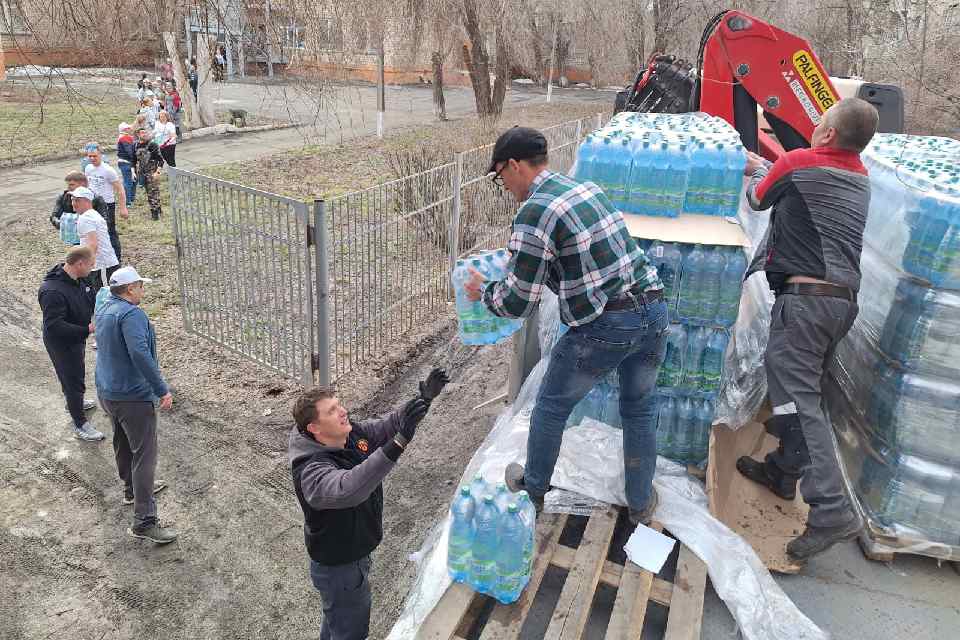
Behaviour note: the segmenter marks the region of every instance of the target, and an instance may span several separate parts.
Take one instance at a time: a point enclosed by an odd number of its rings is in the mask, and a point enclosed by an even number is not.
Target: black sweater
[[[45,340],[67,345],[83,342],[89,336],[89,327],[94,307],[94,295],[88,283],[82,280],[76,280],[64,271],[62,262],[50,269],[39,289],[38,299],[43,315],[43,336]]]

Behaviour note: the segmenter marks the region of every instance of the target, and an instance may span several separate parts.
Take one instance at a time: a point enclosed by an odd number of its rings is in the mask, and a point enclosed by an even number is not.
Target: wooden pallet
[[[870,560],[881,562],[892,562],[896,556],[909,555],[921,556],[954,563],[955,568],[960,567],[960,552],[957,547],[946,545],[937,545],[923,550],[924,541],[891,536],[883,533],[868,524],[858,538],[859,545],[865,557]]]
[[[640,639],[649,602],[670,608],[664,640],[699,640],[707,572],[705,564],[685,546],[681,544],[674,581],[668,582],[628,561],[624,567],[607,560],[618,516],[617,507],[596,508],[589,518],[579,546],[574,548],[559,543],[568,518],[565,514],[543,514],[538,518],[535,557],[529,584],[516,603],[509,605],[494,603],[489,597],[476,593],[468,586],[456,583],[450,586],[421,626],[416,637],[420,640],[448,640],[478,637],[482,640],[504,640],[518,638],[530,612],[547,570],[551,565],[567,572],[563,586],[543,637],[550,640],[573,640],[582,638],[589,619],[598,585],[603,584],[618,590],[604,637],[608,640]]]

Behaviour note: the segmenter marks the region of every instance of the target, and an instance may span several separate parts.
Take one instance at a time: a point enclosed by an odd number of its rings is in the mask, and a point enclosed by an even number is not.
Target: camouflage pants
[[[148,203],[152,219],[158,219],[162,213],[160,198],[159,180],[155,176],[158,166],[155,162],[149,162],[144,175],[144,179]]]

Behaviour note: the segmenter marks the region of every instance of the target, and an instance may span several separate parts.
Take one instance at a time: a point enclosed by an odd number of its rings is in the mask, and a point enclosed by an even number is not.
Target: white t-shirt
[[[95,269],[97,270],[111,267],[119,263],[111,243],[106,221],[96,210],[90,209],[77,218],[77,232],[82,246],[90,246],[86,237],[91,231],[96,233],[97,243],[97,249],[95,263]]]
[[[115,202],[115,194],[113,184],[120,180],[120,178],[116,170],[102,160],[99,166],[95,166],[91,163],[85,167],[84,172],[87,178],[89,187],[94,193],[102,198],[108,204]]]
[[[155,126],[155,139],[161,147],[164,146],[174,145],[177,143],[176,126],[174,123],[169,121],[165,124],[158,120]]]

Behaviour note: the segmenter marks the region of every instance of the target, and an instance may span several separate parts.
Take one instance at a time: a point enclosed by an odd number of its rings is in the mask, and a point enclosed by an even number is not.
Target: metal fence
[[[310,206],[303,202],[173,168],[168,168],[183,318],[185,329],[284,374],[307,383],[313,380],[315,346],[314,263],[315,246],[312,242]]]
[[[370,188],[309,204],[181,170],[169,170],[185,327],[189,330],[293,378],[324,383],[338,379],[365,362],[381,357],[408,331],[435,318],[451,300],[450,269],[458,258],[480,249],[505,246],[517,205],[510,194],[494,185],[486,175],[493,144],[456,154],[451,162]],[[603,123],[601,114],[543,129],[550,149],[550,167],[557,172],[570,171],[580,140]]]

